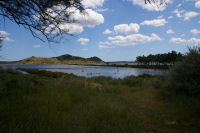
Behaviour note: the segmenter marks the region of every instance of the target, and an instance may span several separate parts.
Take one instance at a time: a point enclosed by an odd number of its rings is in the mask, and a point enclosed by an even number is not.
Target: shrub
[[[189,52],[183,57],[181,61],[177,62],[174,67],[170,70],[170,73],[167,82],[167,87],[171,90],[177,93],[183,93],[189,95],[196,95],[200,94],[200,48],[194,47],[196,48],[189,48]]]

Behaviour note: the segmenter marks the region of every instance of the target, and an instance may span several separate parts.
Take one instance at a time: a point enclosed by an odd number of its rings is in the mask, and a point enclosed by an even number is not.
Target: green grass
[[[133,76],[127,77],[123,79],[113,79],[110,77],[100,77],[90,78],[78,77],[71,74],[57,73],[45,71],[41,71],[34,69],[20,69],[27,72],[30,74],[23,74],[10,69],[6,70],[0,69],[0,133],[189,133],[187,132],[196,133],[200,131],[200,97],[190,97],[183,95],[171,95],[167,94],[165,89],[162,89],[162,84],[166,77],[162,76],[158,76],[142,75],[137,77]]]

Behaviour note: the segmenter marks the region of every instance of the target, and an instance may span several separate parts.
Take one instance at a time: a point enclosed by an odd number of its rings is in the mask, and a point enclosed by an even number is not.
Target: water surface
[[[161,75],[167,74],[168,72],[167,70],[155,69],[151,69],[135,68],[119,67],[101,66],[91,66],[73,65],[62,65],[58,64],[60,65],[0,65],[4,68],[10,68],[14,69],[19,68],[34,68],[42,70],[46,70],[54,72],[58,72],[71,73],[78,76],[90,77],[101,76],[109,76],[115,78],[124,78],[124,77],[132,75],[137,76],[142,74]]]

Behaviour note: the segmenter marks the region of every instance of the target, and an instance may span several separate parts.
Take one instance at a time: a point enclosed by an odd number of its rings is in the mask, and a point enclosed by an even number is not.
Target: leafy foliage
[[[182,58],[182,60],[175,64],[175,65],[171,70],[167,84],[168,88],[172,91],[174,91],[177,93],[183,93],[189,95],[195,95],[200,94],[200,49],[196,47],[194,48],[189,48],[189,52]]]
[[[161,64],[159,63],[165,64],[170,63],[168,64],[173,64],[183,56],[181,53],[177,53],[176,51],[174,51],[164,54],[159,54],[153,55],[151,54],[147,56],[139,56],[135,59],[139,62],[145,64],[150,64],[154,63],[157,64]]]

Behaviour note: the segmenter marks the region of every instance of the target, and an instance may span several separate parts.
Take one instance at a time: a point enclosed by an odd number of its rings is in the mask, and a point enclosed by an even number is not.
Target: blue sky
[[[129,61],[135,60],[135,56],[169,52],[173,50],[183,53],[187,51],[188,46],[200,45],[200,1],[196,0],[184,0],[180,1],[170,0],[166,0],[167,4],[158,7],[153,5],[145,5],[142,0],[83,0],[83,5],[88,13],[84,16],[77,11],[73,17],[80,23],[69,25],[65,24],[62,26],[63,30],[70,26],[71,28],[70,33],[75,34],[75,37],[65,35],[63,40],[57,44],[50,44],[46,42],[45,43],[33,37],[30,32],[7,20],[5,22],[1,21],[0,28],[0,35],[6,37],[3,44],[3,48],[0,52],[1,56],[0,60],[4,60],[13,61],[23,59],[31,56],[44,57],[53,57],[65,54],[68,54],[85,57],[97,56],[106,61],[120,61],[124,60]]]

